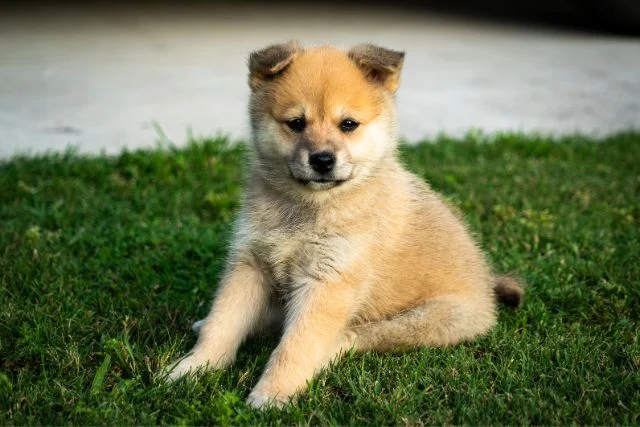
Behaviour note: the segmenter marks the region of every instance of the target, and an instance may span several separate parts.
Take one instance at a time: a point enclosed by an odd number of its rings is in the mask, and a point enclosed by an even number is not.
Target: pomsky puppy
[[[419,346],[446,346],[469,340],[488,331],[496,323],[496,299],[517,307],[525,293],[517,280],[492,274],[483,254],[463,223],[428,185],[408,171],[398,162],[395,99],[404,53],[364,43],[346,52],[330,47],[304,48],[294,41],[259,50],[249,56],[250,116],[252,131],[252,153],[247,186],[224,273],[209,315],[200,323],[198,340],[190,354],[166,368],[171,381],[199,368],[220,369],[231,365],[242,342],[250,335],[281,325],[282,337],[247,402],[254,407],[280,406],[305,388],[312,376],[341,354],[350,350],[394,351]]]

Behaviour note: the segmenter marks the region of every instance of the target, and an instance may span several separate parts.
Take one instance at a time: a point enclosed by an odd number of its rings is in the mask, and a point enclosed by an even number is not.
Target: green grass
[[[400,355],[354,354],[320,375],[296,406],[259,413],[243,403],[276,342],[265,339],[246,343],[232,369],[205,374],[196,381],[167,386],[155,376],[161,367],[190,348],[195,339],[189,330],[191,322],[205,315],[224,262],[231,224],[241,192],[243,149],[227,147],[224,140],[197,141],[185,148],[127,152],[115,157],[84,157],[72,153],[15,158],[0,165],[0,424],[436,424],[640,424],[640,133],[625,133],[597,142],[578,136],[556,140],[526,135],[469,136],[463,142],[442,138],[434,143],[403,148],[402,156],[411,169],[424,177],[463,212],[497,270],[517,272],[529,282],[526,304],[518,311],[501,309],[499,325],[488,335],[472,343],[444,349],[423,348]]]

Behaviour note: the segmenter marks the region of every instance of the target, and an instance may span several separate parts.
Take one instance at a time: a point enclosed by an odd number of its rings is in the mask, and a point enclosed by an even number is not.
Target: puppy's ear
[[[252,90],[256,90],[262,83],[271,79],[287,68],[290,64],[297,54],[303,50],[300,44],[296,41],[291,41],[281,44],[275,44],[258,51],[252,52],[249,57],[249,85]]]
[[[363,44],[353,47],[347,54],[363,72],[368,79],[381,85],[387,90],[392,93],[396,92],[399,86],[400,71],[401,71],[405,55],[404,52],[395,51],[370,44]]]

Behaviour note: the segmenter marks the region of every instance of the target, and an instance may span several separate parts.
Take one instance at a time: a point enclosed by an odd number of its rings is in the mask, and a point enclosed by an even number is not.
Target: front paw
[[[255,389],[249,394],[246,404],[252,407],[258,409],[265,409],[270,407],[277,408],[281,408],[290,401],[290,397],[282,394],[277,394],[269,393]]]
[[[170,364],[162,370],[162,375],[167,382],[173,382],[186,375],[194,373],[199,370],[204,370],[209,368],[208,360],[200,358],[193,354],[191,354]]]
[[[195,373],[199,371],[208,370],[224,369],[230,365],[233,361],[233,359],[225,356],[210,357],[204,356],[200,353],[194,352],[172,363],[163,370],[163,375],[168,382],[174,381],[186,375]]]

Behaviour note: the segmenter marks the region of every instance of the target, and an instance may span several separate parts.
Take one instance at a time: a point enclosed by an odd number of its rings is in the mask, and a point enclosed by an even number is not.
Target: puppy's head
[[[284,190],[292,189],[310,195],[347,188],[371,175],[384,157],[391,154],[396,144],[394,95],[399,85],[399,76],[404,57],[403,53],[371,45],[358,45],[346,53],[332,47],[322,47],[305,50],[295,42],[271,46],[251,54],[249,60],[249,83],[251,90],[250,113],[256,162],[253,166],[263,177]]]

